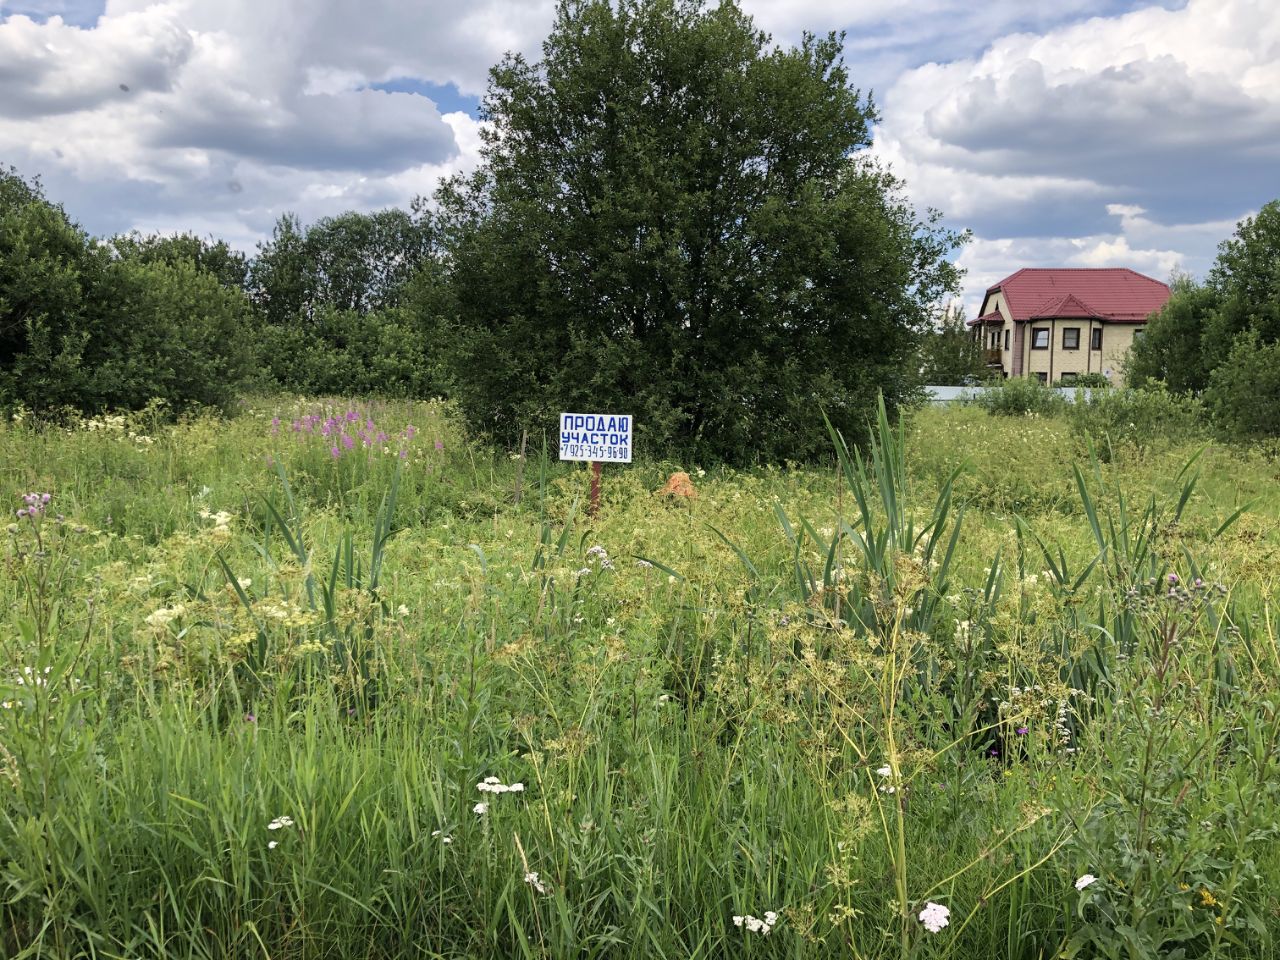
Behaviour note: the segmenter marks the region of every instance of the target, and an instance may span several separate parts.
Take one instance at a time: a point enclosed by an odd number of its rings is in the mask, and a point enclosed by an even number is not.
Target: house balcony
[[[998,348],[992,349],[983,349],[983,358],[985,363],[990,366],[1002,366],[1002,350]]]

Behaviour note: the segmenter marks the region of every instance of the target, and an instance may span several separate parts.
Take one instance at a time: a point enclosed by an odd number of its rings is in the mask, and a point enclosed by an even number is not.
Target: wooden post
[[[590,494],[589,515],[593,518],[598,516],[600,504],[601,482],[601,474],[602,464],[598,461],[591,461],[591,481]]]
[[[527,430],[522,432],[519,459],[518,459],[514,493],[514,503],[517,507],[521,502],[522,496],[523,475],[526,457],[527,437]]]

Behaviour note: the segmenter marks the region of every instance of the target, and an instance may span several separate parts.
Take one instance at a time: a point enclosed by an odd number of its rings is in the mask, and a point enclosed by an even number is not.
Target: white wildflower
[[[777,922],[778,916],[777,911],[766,911],[763,918],[758,918],[751,915],[734,915],[732,919],[735,926],[744,927],[750,932],[768,935]]]
[[[1087,887],[1096,882],[1098,878],[1091,874],[1086,873],[1080,877],[1075,882],[1075,887],[1078,891],[1082,891]]]
[[[278,841],[273,840],[268,842],[268,849],[274,849],[279,845]]]
[[[165,626],[185,613],[185,605],[181,604],[175,604],[174,606],[161,608],[155,611],[146,617],[144,622],[150,626],[157,627]]]
[[[277,830],[286,827],[290,827],[294,825],[293,819],[288,816],[281,816],[272,820],[267,826],[267,830]]]
[[[919,915],[919,919],[929,932],[934,933],[939,932],[949,924],[949,909],[945,906],[928,901]]]
[[[540,894],[545,894],[549,891],[545,884],[540,881],[539,873],[535,871],[529,871],[524,876],[524,882],[532,887]]]
[[[489,804],[485,802],[479,802],[474,805],[472,809],[474,814],[478,816],[484,816],[489,811]]]
[[[432,832],[431,836],[434,838],[438,838],[443,845],[451,844],[453,841],[452,837],[444,834],[442,830],[437,829]]]

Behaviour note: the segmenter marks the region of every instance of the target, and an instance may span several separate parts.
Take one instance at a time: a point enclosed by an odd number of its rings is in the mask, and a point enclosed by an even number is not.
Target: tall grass
[[[613,472],[600,520],[581,514],[586,474],[538,459],[523,476],[528,494],[514,503],[515,462],[471,450],[455,435],[428,487],[422,462],[342,476],[301,448],[272,453],[268,409],[249,422],[179,424],[137,453],[130,438],[66,432],[58,459],[37,468],[30,452],[53,449],[53,435],[23,428],[0,431],[12,491],[52,487],[48,511],[16,520],[7,538],[0,681],[0,952],[9,957],[1059,957],[1275,957],[1279,750],[1275,516],[1268,505],[1219,503],[1220,472],[1252,470],[1222,451],[1183,449],[1180,477],[1143,485],[1149,464],[1082,460],[1053,505],[994,514],[971,484],[975,448],[917,450],[923,431],[966,424],[969,412],[929,413],[941,422],[891,425],[882,411],[868,449],[852,450],[834,435],[835,470],[697,475],[699,498],[674,505],[658,499],[659,467]],[[104,528],[90,477],[93,456],[137,457],[137,494],[124,529]],[[211,488],[202,498],[162,478],[178,474]],[[949,925],[931,933],[920,914],[941,907]],[[769,932],[742,920],[779,914]]]

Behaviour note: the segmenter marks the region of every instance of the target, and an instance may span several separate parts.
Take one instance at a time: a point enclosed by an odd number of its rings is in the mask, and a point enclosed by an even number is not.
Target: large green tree
[[[1257,215],[1240,221],[1234,235],[1219,246],[1218,257],[1203,286],[1183,277],[1174,282],[1171,299],[1149,323],[1145,336],[1135,343],[1129,359],[1129,379],[1135,383],[1161,381],[1175,392],[1202,392],[1222,431],[1241,438],[1280,434],[1280,380],[1272,371],[1280,350],[1280,200],[1264,205]]]
[[[453,390],[475,426],[504,438],[548,426],[563,409],[605,409],[635,414],[641,441],[732,461],[810,456],[829,449],[821,411],[849,435],[860,435],[879,390],[892,406],[917,383],[916,345],[938,300],[956,287],[956,272],[945,257],[961,239],[915,214],[894,177],[865,157],[874,110],[851,84],[839,36],[806,37],[797,48],[777,48],[732,1],[710,6],[701,0],[562,0],[538,64],[510,55],[491,71],[483,164],[472,177],[450,181],[438,194],[445,281],[420,285],[419,307],[451,369]]]

